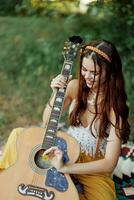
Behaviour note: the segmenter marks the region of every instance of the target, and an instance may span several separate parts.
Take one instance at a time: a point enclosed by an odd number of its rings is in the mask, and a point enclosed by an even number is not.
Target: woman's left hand
[[[48,155],[49,156],[49,160],[52,166],[55,167],[59,172],[60,170],[63,166],[64,164],[62,159],[63,155],[63,152],[56,146],[54,146],[50,148],[45,151],[43,155]]]

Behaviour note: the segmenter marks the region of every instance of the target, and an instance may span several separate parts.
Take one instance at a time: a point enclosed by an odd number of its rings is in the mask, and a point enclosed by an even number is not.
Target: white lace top
[[[80,145],[81,149],[81,152],[85,152],[85,153],[90,155],[94,157],[95,156],[96,148],[96,144],[97,140],[96,138],[97,134],[95,129],[93,125],[93,128],[92,129],[94,136],[95,134],[95,138],[92,134],[89,126],[85,127],[84,127],[81,125],[77,127],[73,126],[70,126],[67,131],[67,133],[76,139]],[[107,143],[105,139],[103,140],[102,140],[99,146],[99,150],[103,155],[105,154],[106,146]],[[69,114],[72,110],[74,105],[74,100],[70,106],[69,110]]]

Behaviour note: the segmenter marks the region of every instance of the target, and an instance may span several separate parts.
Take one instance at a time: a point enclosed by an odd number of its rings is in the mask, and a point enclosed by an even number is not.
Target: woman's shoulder
[[[67,88],[67,90],[68,94],[72,100],[76,98],[78,90],[78,88],[79,84],[78,79],[73,79],[68,83]]]

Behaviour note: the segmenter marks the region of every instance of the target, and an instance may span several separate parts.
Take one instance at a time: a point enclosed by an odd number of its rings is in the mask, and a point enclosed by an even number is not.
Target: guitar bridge
[[[21,195],[26,196],[31,196],[36,197],[43,200],[53,200],[55,196],[54,192],[50,191],[50,193],[47,189],[38,187],[36,186],[30,185],[20,184],[18,187],[18,191]]]

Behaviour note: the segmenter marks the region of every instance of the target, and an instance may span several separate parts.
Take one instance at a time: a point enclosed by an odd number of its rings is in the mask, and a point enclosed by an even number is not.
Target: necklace
[[[91,99],[87,99],[88,104],[91,105],[95,105],[96,95],[97,94],[94,94]]]
[[[87,98],[87,101],[88,105],[94,106],[95,104],[97,94],[94,92],[92,98],[91,99]],[[100,99],[99,97],[97,100],[97,105],[101,103],[100,102],[103,100],[102,95]],[[100,95],[100,94],[99,93],[99,95]]]

